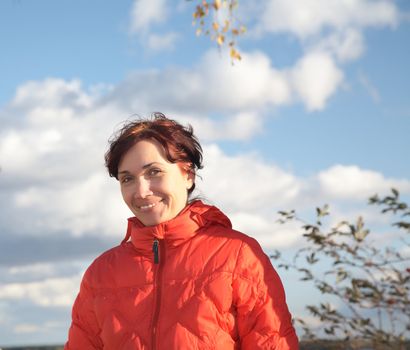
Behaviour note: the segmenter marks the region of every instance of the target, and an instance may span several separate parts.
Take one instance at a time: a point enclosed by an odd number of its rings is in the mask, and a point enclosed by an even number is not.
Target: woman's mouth
[[[141,210],[147,210],[152,208],[156,206],[156,203],[149,203],[151,204],[144,205],[137,207]]]
[[[162,202],[162,200],[158,200],[160,201],[143,204],[137,205],[136,206],[139,211],[148,211],[156,206],[160,203]]]

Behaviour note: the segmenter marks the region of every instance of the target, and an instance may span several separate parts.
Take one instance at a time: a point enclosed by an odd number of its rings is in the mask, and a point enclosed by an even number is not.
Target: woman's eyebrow
[[[142,169],[146,169],[156,164],[161,165],[161,163],[157,162],[150,162],[152,163],[148,163],[142,166]],[[127,170],[121,170],[123,171],[119,171],[118,174],[119,175],[127,174],[131,174],[131,172]]]
[[[152,162],[150,163],[149,163],[143,166],[142,169],[145,169],[151,167],[151,166],[156,164],[161,165],[161,163],[157,162]]]

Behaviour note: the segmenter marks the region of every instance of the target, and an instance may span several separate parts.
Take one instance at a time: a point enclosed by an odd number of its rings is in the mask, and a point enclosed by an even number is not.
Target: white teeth
[[[143,210],[147,209],[152,208],[157,204],[153,203],[152,204],[144,205],[145,206],[140,206],[140,209]]]

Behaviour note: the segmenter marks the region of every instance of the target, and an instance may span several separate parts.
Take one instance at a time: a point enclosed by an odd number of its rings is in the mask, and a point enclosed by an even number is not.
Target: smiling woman
[[[110,147],[105,156],[108,173],[119,180],[123,199],[134,215],[128,222],[127,233],[121,244],[98,257],[86,271],[73,310],[66,350],[87,349],[259,349],[297,350],[298,342],[286,303],[282,284],[269,259],[255,240],[233,229],[229,219],[217,208],[189,198],[195,187],[195,172],[202,167],[202,150],[190,127],[186,128],[158,113],[152,120],[140,120],[126,124],[110,143]]]

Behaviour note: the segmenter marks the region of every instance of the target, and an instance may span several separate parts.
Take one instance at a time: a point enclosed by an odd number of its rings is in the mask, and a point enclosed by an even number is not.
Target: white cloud
[[[59,277],[69,277],[73,275],[85,271],[88,262],[80,260],[61,260],[63,261],[43,262],[37,262],[25,265],[12,265],[9,267],[0,267],[0,278],[4,284],[18,283],[39,282],[49,279]]]
[[[240,64],[233,66],[226,57],[221,57],[217,50],[211,50],[204,55],[197,65],[190,69],[175,67],[159,71],[136,72],[132,74],[114,90],[108,98],[120,103],[130,109],[143,106],[153,106],[160,110],[169,110],[183,114],[194,113],[194,114],[227,113],[249,111],[258,112],[269,108],[286,105],[292,103],[293,99],[302,100],[309,110],[323,109],[327,101],[337,90],[343,78],[343,73],[338,69],[330,55],[323,52],[315,52],[307,54],[300,59],[294,67],[290,67],[279,70],[272,66],[269,58],[264,54],[260,52],[243,53],[243,59]]]
[[[211,202],[217,203],[229,213],[233,213],[244,210],[248,210],[254,212],[272,214],[272,208],[288,203],[298,196],[301,186],[300,181],[293,175],[284,171],[273,164],[267,164],[256,154],[244,154],[233,156],[227,156],[217,145],[207,145],[204,149],[205,168],[202,171],[203,180],[198,183],[200,189]],[[225,194],[229,191],[229,195]]]
[[[2,207],[7,209],[0,215],[8,224],[30,232],[35,231],[44,234],[64,230],[79,236],[91,234],[116,235],[123,232],[125,219],[130,213],[122,201],[116,180],[107,177],[102,160],[108,138],[120,120],[136,111],[137,105],[148,108],[162,102],[164,109],[175,111],[170,116],[179,120],[192,123],[202,140],[247,140],[262,132],[264,123],[263,111],[266,106],[288,102],[290,85],[286,79],[291,79],[292,85],[310,109],[322,108],[326,100],[339,83],[341,76],[328,55],[317,53],[308,55],[289,72],[279,72],[272,68],[267,57],[260,53],[246,54],[247,64],[233,67],[218,58],[216,52],[212,50],[196,68],[191,70],[170,70],[164,73],[145,73],[145,79],[135,75],[111,90],[106,96],[98,97],[86,92],[78,81],[66,82],[62,80],[50,79],[21,86],[7,110],[11,118],[19,114],[19,126],[11,124],[1,131],[0,146],[0,157],[2,164],[2,188],[7,189],[0,198]],[[256,154],[227,155],[216,145],[205,146],[205,168],[202,172],[204,181],[198,183],[205,195],[232,215],[246,212],[269,224],[272,213],[289,205],[312,202],[312,193],[320,193],[333,198],[367,198],[370,192],[379,192],[394,185],[407,186],[407,181],[385,179],[382,175],[357,168],[338,166],[322,171],[316,178],[303,180],[273,164],[268,164]],[[205,118],[216,111],[223,117]],[[223,109],[224,98],[228,107]],[[232,195],[226,196],[227,188]]]
[[[201,64],[200,69],[204,79],[204,84],[208,83],[208,97],[204,94],[209,100],[218,101],[220,105],[233,106],[238,109],[247,108],[257,108],[267,104],[278,105],[288,103],[290,98],[289,86],[283,73],[271,66],[270,58],[261,52],[243,53],[243,61],[239,64],[232,66],[228,60],[220,58],[220,54],[213,49],[206,54]]]
[[[221,60],[216,51],[210,51],[193,70],[176,68],[160,72],[138,73],[130,78],[148,83],[143,88],[132,83],[129,87],[125,81],[121,89],[137,88],[145,103],[154,100],[161,101],[173,110],[181,110],[185,104],[189,110],[191,100],[195,105],[194,109],[203,111],[211,106],[216,109],[258,108],[269,105],[277,106],[291,103],[293,98],[303,101],[308,110],[322,110],[328,100],[337,90],[343,79],[343,72],[336,64],[358,59],[363,53],[365,49],[363,30],[368,27],[395,27],[400,21],[399,11],[395,3],[389,0],[265,0],[257,5],[243,4],[245,9],[254,9],[249,13],[241,14],[255,17],[259,32],[291,33],[300,39],[305,53],[296,63],[294,67],[290,66],[283,70],[272,68],[269,58],[261,53],[250,53],[242,52],[244,59],[233,70],[228,60]],[[177,33],[152,34],[148,29],[152,24],[167,18],[167,5],[165,0],[146,1],[136,0],[133,6],[134,21],[137,31],[147,32],[145,45],[154,50],[173,49]],[[154,95],[151,92],[150,85],[156,87]],[[140,91],[148,86],[147,92]],[[286,72],[293,72],[289,77]],[[141,103],[136,99],[135,104]]]
[[[13,283],[4,285],[0,285],[0,298],[4,300],[14,300],[25,299],[29,300],[35,304],[47,307],[56,306],[64,306],[68,307],[72,305],[74,299],[78,292],[79,286],[81,279],[81,274],[66,278],[51,278],[43,281],[23,283]]]
[[[103,172],[99,172],[88,175],[83,174],[85,179],[51,187],[46,186],[28,187],[16,192],[14,196],[15,205],[17,210],[27,210],[34,211],[32,225],[39,231],[54,231],[67,230],[74,235],[82,235],[86,233],[101,234],[119,236],[119,233],[124,231],[125,219],[131,214],[122,201],[120,191],[116,181]]]
[[[251,236],[257,240],[265,250],[285,248],[297,245],[301,240],[301,232],[300,225],[295,223],[286,225],[281,225],[276,222],[277,218],[276,214],[272,209],[272,215],[264,217],[259,214],[252,214],[248,212],[237,212],[230,215],[229,216],[234,228]]]
[[[246,140],[251,138],[263,130],[263,118],[255,113],[249,112],[242,112],[235,115],[230,119],[225,121],[223,126],[219,130],[227,131],[228,130],[231,134],[233,139],[242,140]],[[220,139],[226,139],[226,135],[220,134]]]
[[[15,130],[11,130],[5,133],[0,143],[0,156],[5,165],[4,168],[8,171],[17,172],[32,168],[34,170],[36,165],[39,165],[37,161],[39,158],[46,157],[53,153],[60,143],[62,139],[60,131],[53,128],[42,129],[39,133],[20,133]]]
[[[369,27],[387,27],[394,28],[400,22],[400,14],[395,2],[387,0],[264,0],[258,8],[258,13],[253,15],[257,24],[250,31],[260,36],[267,33],[281,33],[290,34],[298,39],[305,56],[300,58],[294,69],[302,75],[295,87],[297,91],[309,110],[323,109],[328,97],[335,93],[343,77],[342,69],[336,65],[356,60],[362,56],[365,50],[364,30]],[[323,71],[319,69],[321,62],[325,65]]]
[[[193,68],[172,67],[161,71],[156,70],[133,73],[112,92],[111,98],[121,103],[131,109],[135,106],[155,106],[156,109],[178,111],[187,113],[236,112],[247,110],[259,110],[269,106],[279,106],[290,102],[291,93],[289,83],[285,74],[271,66],[269,58],[261,52],[243,53],[244,60],[240,64],[233,66],[227,57],[222,55],[216,50],[209,50]]]
[[[160,24],[166,22],[170,13],[167,0],[134,0],[130,14],[130,24],[129,29],[131,34],[135,35],[143,48],[149,51],[151,54],[166,51],[172,51],[175,47],[177,41],[180,37],[180,34],[174,31],[165,32],[161,31],[162,33],[154,32],[154,28]]]
[[[318,40],[313,40],[312,44],[308,45],[308,51],[319,51],[333,53],[337,60],[342,63],[355,60],[359,58],[364,53],[365,49],[365,45],[363,35],[361,31],[351,28],[341,31],[336,31],[326,36],[322,39]]]
[[[155,51],[169,51],[174,49],[175,47],[176,41],[178,40],[179,36],[177,33],[173,32],[168,32],[170,33],[160,34],[149,34],[148,38],[147,39],[147,46],[150,50]]]
[[[400,249],[400,254],[404,257],[402,258],[409,259],[410,259],[410,246],[405,246]]]
[[[403,179],[393,179],[385,178],[381,173],[374,171],[361,169],[357,166],[353,166],[335,165],[330,168],[320,172],[318,176],[319,185],[322,192],[323,193],[331,198],[344,199],[355,199],[364,200],[376,193],[387,193],[393,187],[398,189],[404,193],[409,193],[410,189],[410,181]]]
[[[359,28],[370,26],[395,26],[398,21],[398,11],[395,4],[392,1],[386,0],[296,0],[292,1],[284,0],[267,0],[262,19],[261,25],[265,31],[276,32],[290,32],[302,39],[311,36],[319,34],[326,29],[339,30],[352,27]]]
[[[3,128],[0,132],[0,158],[2,162],[2,172],[3,180],[25,183],[29,180],[40,182],[46,181],[50,184],[84,177],[89,172],[103,165],[103,153],[106,146],[108,137],[117,123],[127,115],[118,107],[113,104],[109,105],[101,105],[99,100],[85,92],[77,81],[67,81],[56,79],[47,79],[40,82],[30,82],[19,87],[15,97],[7,109],[1,111],[3,120],[9,121],[9,127]],[[17,126],[10,121],[18,119]],[[88,101],[85,104],[78,101]]]
[[[366,75],[365,75],[361,70],[358,75],[359,81],[368,93],[372,99],[375,103],[379,103],[381,99],[380,94],[378,90],[372,83]]]
[[[145,32],[149,30],[153,23],[160,23],[166,20],[168,13],[167,4],[167,0],[134,0],[131,11],[131,18],[130,29],[131,33],[141,34],[141,32]]]
[[[80,88],[81,84],[54,79],[48,79],[42,82],[31,82],[19,88],[16,97],[4,116],[6,120],[19,114],[19,126],[11,124],[1,131],[0,146],[0,157],[2,164],[2,187],[7,190],[0,199],[7,209],[2,216],[9,226],[16,222],[22,231],[47,233],[66,230],[77,236],[92,233],[115,235],[122,232],[125,218],[131,214],[122,202],[116,180],[107,177],[103,163],[103,154],[107,145],[107,140],[114,128],[126,114],[119,99],[108,100],[91,97]],[[208,125],[203,135],[211,138],[215,136],[219,139],[248,139],[263,128],[261,118],[255,113],[245,112],[232,115],[225,120],[190,119],[193,124]],[[70,101],[76,101],[82,98],[92,102],[75,111],[76,105],[70,106]],[[40,107],[48,113],[38,113]],[[25,221],[20,220],[24,212]],[[43,92],[50,91],[50,96]]]
[[[65,81],[61,79],[49,78],[42,81],[29,81],[25,83],[17,88],[16,94],[11,103],[11,107],[18,108],[29,107],[35,111],[39,108],[46,107],[47,109],[57,106],[61,107],[63,105],[72,109],[89,107],[93,103],[93,98],[82,89],[81,81],[77,80]],[[33,115],[39,117],[41,123],[47,123],[47,119],[41,119],[41,113]],[[30,117],[32,123],[38,123],[37,119],[34,117]]]
[[[41,326],[37,325],[39,324],[20,323],[22,324],[17,324],[14,328],[14,332],[18,334],[36,333],[37,332],[41,330]]]
[[[337,89],[343,80],[343,73],[335,64],[331,56],[323,52],[313,52],[303,57],[290,72],[290,74],[294,88],[300,98],[305,104],[308,110],[320,110],[324,108],[327,100]]]
[[[291,102],[291,87],[289,73],[276,70],[265,55],[257,52],[244,55],[244,64],[232,67],[228,60],[219,59],[217,51],[210,51],[197,66],[191,69],[176,68],[160,72],[147,72],[135,74],[117,86],[109,88],[105,95],[94,94],[92,87],[86,91],[78,80],[70,81],[52,79],[24,84],[18,88],[14,100],[0,113],[7,126],[0,131],[0,157],[2,165],[2,188],[7,190],[3,192],[1,200],[5,209],[1,216],[9,227],[14,221],[22,231],[47,233],[65,230],[77,235],[92,234],[116,235],[123,230],[123,221],[130,214],[121,200],[116,182],[105,175],[103,154],[107,146],[107,140],[117,124],[135,112],[156,110],[173,111],[170,116],[193,124],[201,140],[248,140],[263,131],[265,108]],[[276,181],[267,185],[269,196],[280,198],[289,196],[288,192],[299,191],[293,176],[276,168],[269,168],[256,161],[256,167],[260,173],[257,178],[260,183],[268,183],[271,175]],[[329,95],[325,86],[319,89],[313,89],[321,98],[312,93],[302,97],[312,109],[322,106]],[[303,95],[304,91],[298,84],[310,82],[303,74],[305,66],[313,68],[308,64],[303,64],[291,74],[292,82]],[[235,172],[228,173],[231,177],[242,172],[252,178],[252,171],[232,160]],[[258,202],[257,196],[243,194],[240,200],[243,204],[248,200]],[[245,183],[238,181],[238,191],[246,187]],[[210,194],[214,193],[216,186],[210,186]],[[211,118],[204,117],[217,113],[217,117]],[[261,194],[265,191],[259,188],[255,193]],[[250,157],[245,157],[246,161],[255,161]],[[20,220],[24,212],[25,221]],[[237,202],[233,207],[240,208]],[[232,161],[227,157],[227,164]]]
[[[230,140],[246,140],[250,139],[262,131],[263,129],[264,118],[259,114],[254,112],[242,112],[233,115],[229,115],[221,120],[221,118],[208,118],[202,115],[194,115],[175,112],[170,114],[177,120],[184,124],[189,124],[193,126],[195,133],[201,141]]]
[[[48,322],[26,323],[28,322],[19,323],[12,327],[12,333],[22,336],[30,336],[47,333],[51,334],[55,334],[56,331],[62,331],[63,328],[66,333],[67,328],[67,324],[65,322],[47,321]]]
[[[2,199],[8,203],[8,221],[20,221],[20,213],[24,213],[26,219],[20,226],[46,234],[64,229],[76,235],[94,234],[117,235],[122,232],[125,219],[130,213],[122,201],[116,181],[107,177],[103,164],[103,155],[108,137],[126,109],[123,105],[139,96],[139,90],[131,94],[132,84],[128,81],[121,88],[129,91],[129,96],[121,93],[121,99],[114,97],[119,88],[114,88],[103,105],[98,98],[89,97],[78,85],[67,81],[67,86],[60,80],[47,80],[21,87],[13,101],[14,110],[24,112],[18,131],[11,126],[2,132],[0,147],[3,180],[12,191]],[[397,184],[397,180],[386,179],[380,174],[366,171],[356,168],[339,166],[322,171],[315,180],[302,180],[272,164],[268,164],[256,154],[226,155],[216,144],[205,147],[205,168],[203,172],[203,182],[198,184],[205,195],[233,215],[247,211],[252,215],[258,214],[261,221],[271,223],[269,217],[274,211],[296,203],[305,203],[315,191],[332,198],[367,198],[369,191],[378,192]],[[201,117],[202,113],[192,114],[184,112],[182,108],[174,108],[177,119],[193,124],[199,136],[205,140],[248,139],[263,131],[263,118],[256,112],[233,113],[221,120]],[[335,88],[337,76],[331,83],[321,82],[320,75],[309,74],[316,69],[331,71],[333,66],[329,56],[316,54],[299,63],[291,73],[294,83],[310,108],[320,108],[324,102],[324,91]],[[33,111],[37,110],[37,104],[29,89],[37,90],[43,88],[51,93],[51,98],[45,94],[37,95],[38,104],[50,112],[44,120],[41,115],[33,119]],[[269,63],[262,54],[249,55],[253,63],[262,61],[262,71],[256,74],[262,76],[270,72]],[[67,106],[67,91],[71,91],[69,100],[92,100],[86,107],[76,111]],[[234,85],[252,74],[245,65],[244,71],[239,71],[237,80],[225,83]],[[255,102],[261,97],[256,94],[248,99],[247,106],[257,105],[265,101]],[[63,124],[59,124],[60,108],[67,111]],[[145,80],[146,90],[152,91],[158,86]],[[254,88],[264,94],[263,87],[269,85],[266,81],[259,86],[256,82]],[[239,111],[243,106],[243,100],[237,106],[233,98],[231,108]],[[313,86],[310,92],[303,90],[303,81],[308,86]],[[208,93],[200,84],[201,92],[197,91],[198,96]],[[234,92],[240,95],[246,94],[246,88]],[[199,80],[205,80],[205,74],[201,72]],[[226,188],[230,188],[231,196],[226,196]],[[155,100],[144,104],[155,105]],[[193,108],[195,103],[189,98]],[[171,87],[171,76],[168,83]],[[52,107],[48,107],[49,99]]]

